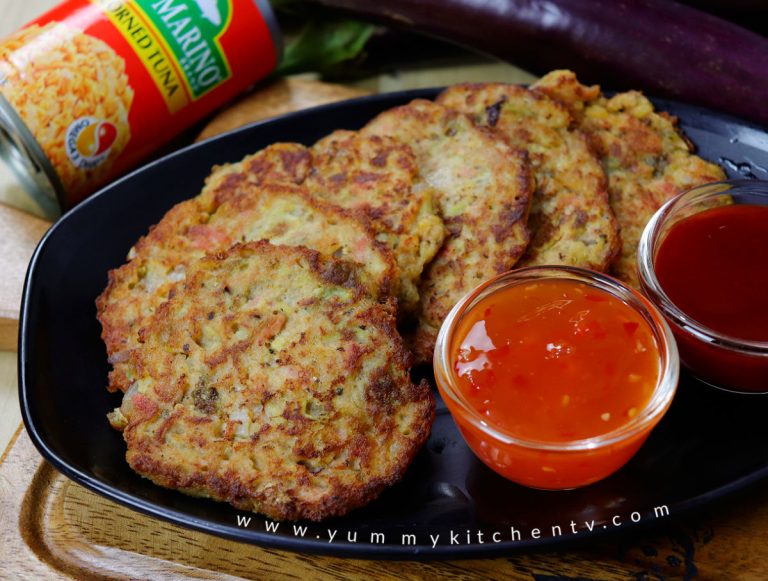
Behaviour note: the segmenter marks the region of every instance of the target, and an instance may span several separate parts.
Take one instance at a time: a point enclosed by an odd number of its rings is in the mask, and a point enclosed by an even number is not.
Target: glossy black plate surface
[[[768,415],[768,397],[731,395],[705,387],[685,373],[673,407],[638,454],[624,469],[601,483],[571,492],[539,492],[509,483],[481,464],[467,448],[441,402],[430,440],[401,483],[366,508],[321,524],[301,523],[304,533],[289,522],[267,531],[265,518],[240,512],[227,505],[188,497],[156,486],[132,472],[124,460],[125,446],[120,434],[110,428],[104,415],[120,403],[119,395],[106,393],[107,361],[93,302],[106,284],[106,271],[121,264],[130,246],[174,204],[198,193],[212,165],[235,160],[278,140],[311,143],[337,128],[356,129],[380,111],[418,97],[432,97],[437,92],[428,90],[369,97],[310,110],[254,125],[179,151],[120,180],[71,211],[54,226],[36,250],[27,277],[22,308],[19,353],[20,396],[26,429],[43,456],[70,478],[103,495],[142,512],[192,528],[251,543],[296,550],[371,557],[450,557],[495,554],[513,549],[561,543],[631,526],[633,519],[646,524],[662,514],[654,508],[665,506],[672,515],[725,494],[768,475],[768,440],[763,423]],[[730,176],[768,179],[768,133],[735,119],[671,102],[657,101],[657,106],[680,117],[683,128],[703,157],[723,164]],[[239,526],[238,517],[251,519],[248,526]]]

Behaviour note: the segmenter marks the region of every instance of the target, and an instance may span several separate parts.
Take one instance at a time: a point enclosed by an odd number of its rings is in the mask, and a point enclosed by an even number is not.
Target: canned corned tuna
[[[53,218],[138,162],[187,127],[271,72],[280,57],[279,31],[267,0],[68,0],[0,42],[0,153],[17,173],[44,213]]]

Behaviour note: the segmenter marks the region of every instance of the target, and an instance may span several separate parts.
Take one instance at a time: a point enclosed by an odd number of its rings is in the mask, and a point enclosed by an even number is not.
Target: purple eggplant
[[[583,82],[598,83],[608,89],[639,88],[654,96],[663,96],[724,111],[768,125],[768,38],[691,7],[666,0],[313,0],[323,5],[342,9],[353,15],[447,39],[499,57],[539,73],[558,68],[569,68],[575,71]]]

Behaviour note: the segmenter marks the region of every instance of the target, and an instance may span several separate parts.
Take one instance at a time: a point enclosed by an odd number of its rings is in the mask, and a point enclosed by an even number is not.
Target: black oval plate
[[[36,250],[27,275],[21,312],[19,358],[20,401],[26,428],[42,455],[68,477],[92,490],[136,510],[184,526],[246,542],[287,549],[371,558],[403,557],[440,558],[497,554],[512,549],[566,542],[632,526],[634,520],[647,523],[663,516],[665,507],[672,515],[740,488],[768,474],[768,448],[763,423],[768,411],[767,397],[735,396],[709,389],[686,374],[673,407],[638,454],[625,468],[603,482],[571,492],[540,492],[506,482],[479,462],[466,447],[441,401],[430,439],[400,484],[386,491],[376,502],[345,517],[314,524],[271,523],[260,516],[239,512],[225,504],[193,498],[156,486],[132,472],[124,460],[125,446],[120,434],[109,427],[104,415],[120,403],[120,396],[105,391],[108,364],[93,301],[106,285],[106,272],[122,263],[130,246],[174,204],[198,193],[213,164],[233,161],[276,141],[312,142],[338,128],[356,129],[381,111],[416,98],[433,98],[435,89],[368,97],[296,113],[254,125],[182,150],[130,174],[73,209],[50,230]],[[732,177],[768,177],[768,134],[731,117],[665,101],[656,101],[659,107],[676,115],[703,157],[724,164]]]

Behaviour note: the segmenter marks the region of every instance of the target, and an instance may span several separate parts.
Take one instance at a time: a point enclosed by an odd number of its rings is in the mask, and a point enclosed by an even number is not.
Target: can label
[[[108,18],[131,46],[144,65],[164,99],[170,112],[174,112],[184,107],[191,101],[199,98],[230,78],[231,70],[219,39],[229,26],[232,13],[231,0],[198,0],[198,12],[189,11],[188,5],[168,0],[138,2],[131,4],[106,0],[92,0],[101,6]]]
[[[254,0],[68,0],[0,43],[0,91],[37,141],[61,184],[63,207],[69,207],[152,152],[175,135],[273,70],[278,56],[269,23]]]

